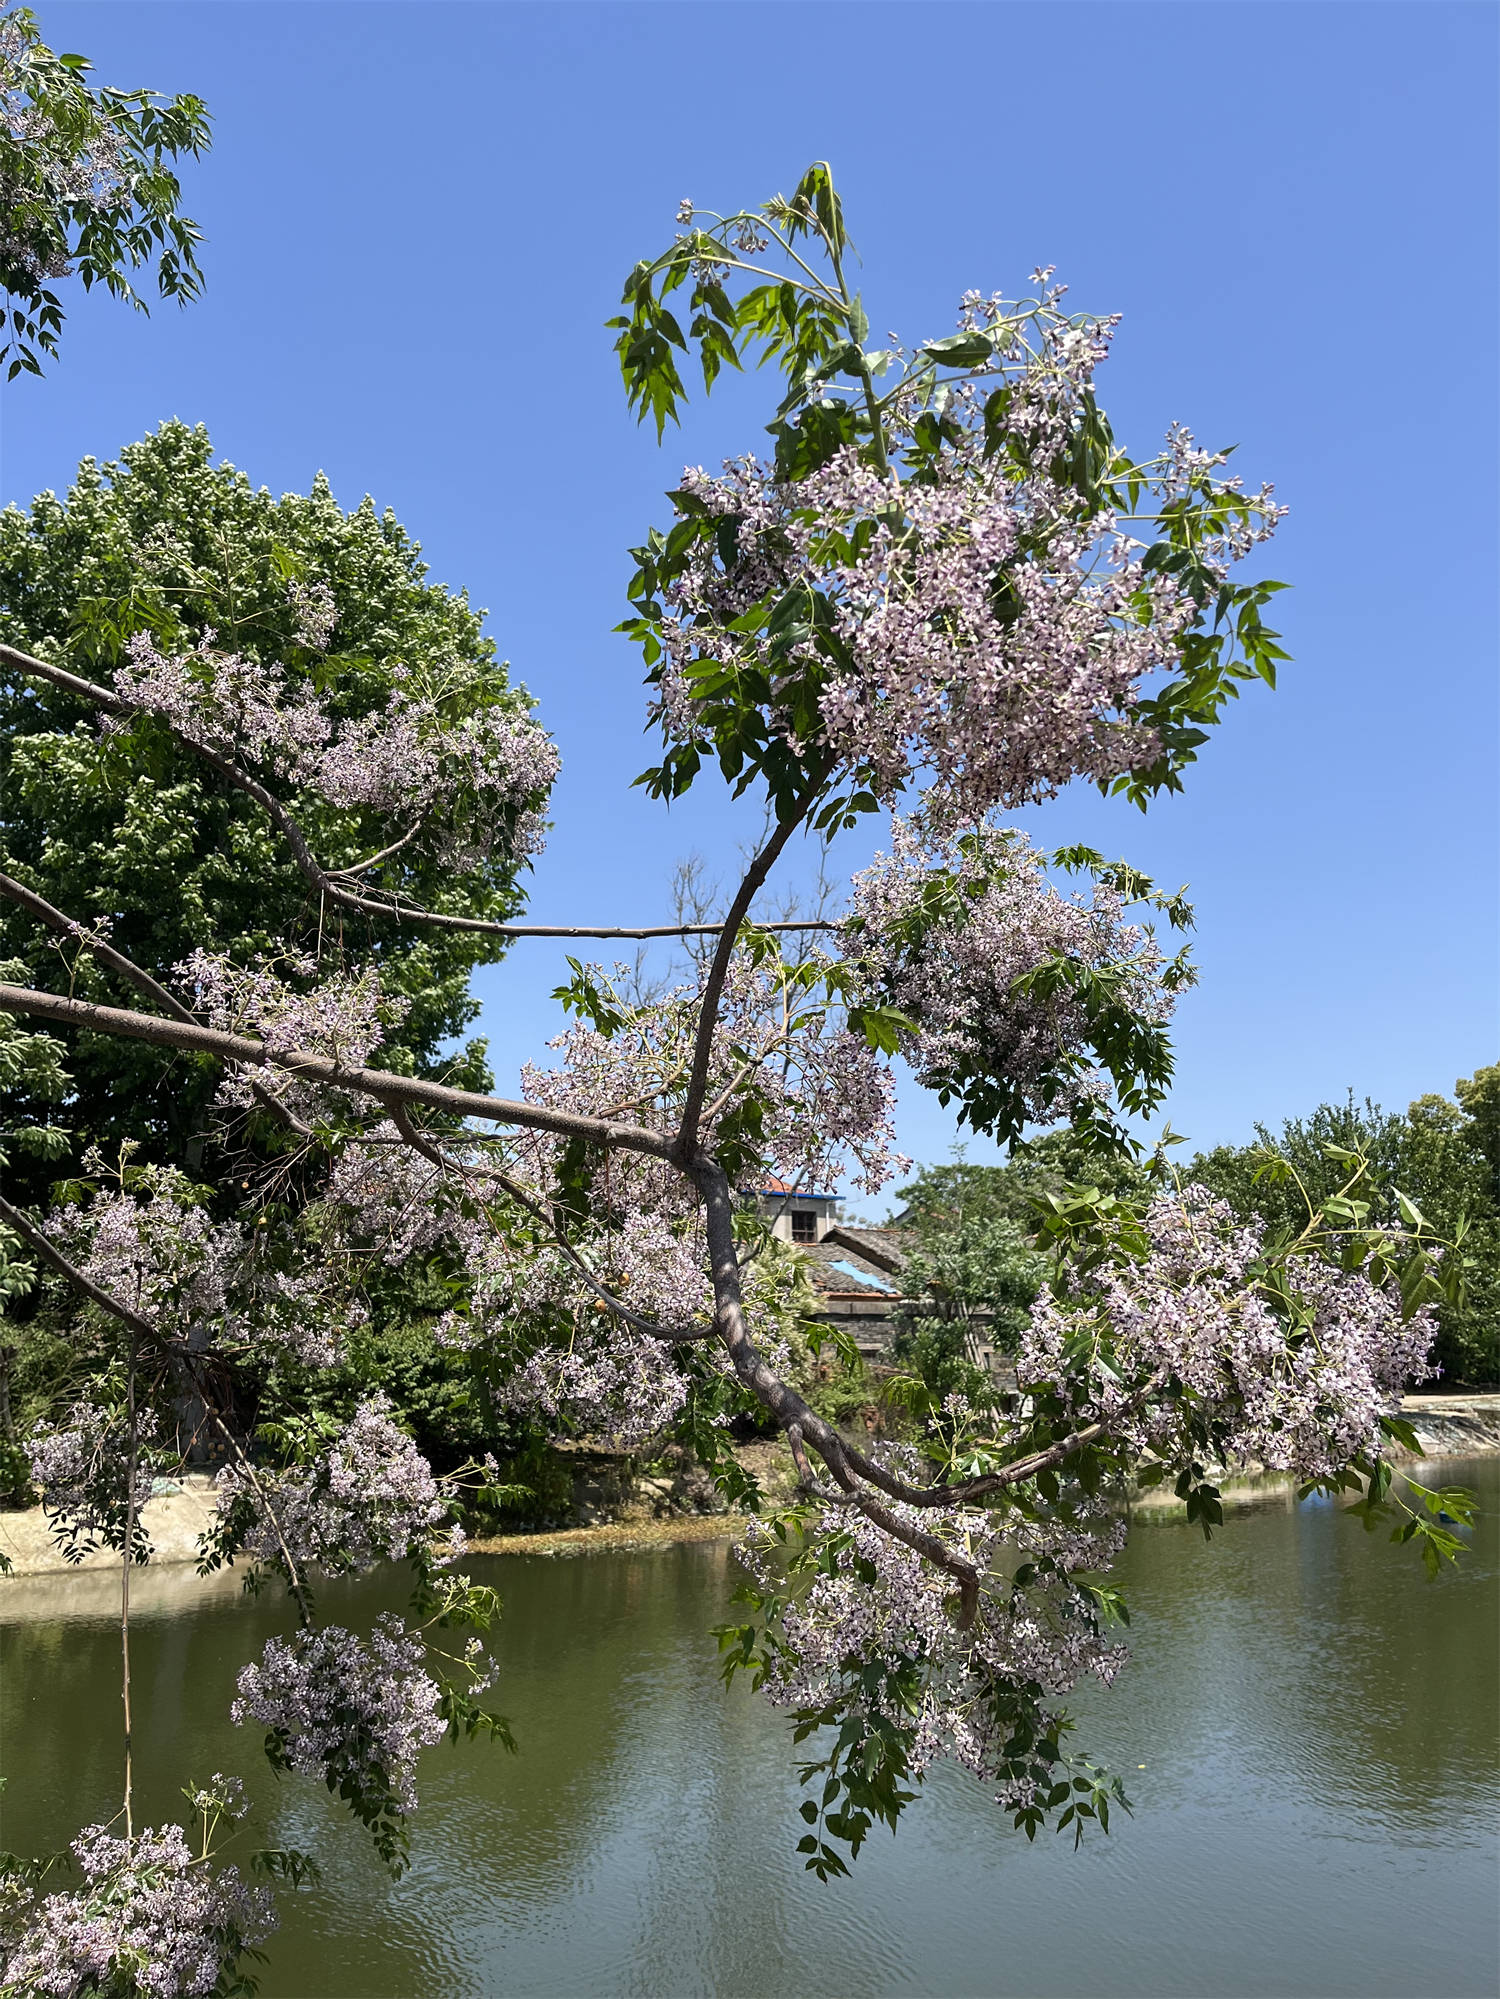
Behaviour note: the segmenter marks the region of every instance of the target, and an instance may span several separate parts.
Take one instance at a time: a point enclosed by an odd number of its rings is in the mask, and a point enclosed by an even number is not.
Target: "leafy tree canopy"
[[[1440,1237],[1461,1239],[1456,1253],[1465,1263],[1464,1296],[1440,1301],[1434,1356],[1444,1387],[1500,1382],[1500,1081],[1500,1067],[1490,1066],[1455,1084],[1456,1103],[1433,1093],[1417,1098],[1403,1114],[1387,1113],[1371,1100],[1321,1104],[1309,1117],[1287,1120],[1278,1135],[1258,1124],[1253,1145],[1219,1147],[1192,1160],[1186,1176],[1211,1188],[1240,1213],[1293,1235],[1305,1223],[1310,1207],[1338,1197],[1349,1175],[1349,1153],[1361,1152],[1372,1162],[1372,1177],[1355,1191],[1371,1205],[1375,1220],[1398,1219],[1400,1195],[1406,1195]],[[1287,1162],[1289,1175],[1266,1170],[1276,1157]]]
[[[519,809],[510,815],[512,838],[455,854],[451,834],[430,838],[418,815],[392,829],[389,815],[305,787],[296,798],[301,823],[331,870],[363,869],[344,885],[409,898],[481,927],[408,930],[376,909],[333,908],[312,888],[260,806],[150,717],[101,731],[95,706],[0,659],[0,867],[164,981],[196,950],[246,966],[300,951],[330,971],[354,951],[379,961],[383,990],[407,1004],[404,1020],[387,1022],[382,1062],[483,1087],[482,1043],[447,1061],[438,1052],[478,1011],[467,990],[473,965],[499,957],[505,940],[482,926],[514,911],[527,835]],[[345,513],[320,473],[309,494],[277,497],[213,454],[207,430],[171,421],[103,467],[86,459],[70,492],[0,513],[0,642],[110,681],[129,672],[143,645],[197,657],[207,678],[215,645],[279,680],[292,702],[306,692],[345,730],[425,704],[460,731],[479,712],[526,717],[530,699],[508,681],[468,597],[429,582],[417,542],[369,499]],[[70,1047],[66,1121],[77,1145],[148,1139],[154,1156],[181,1164],[194,1144],[220,1065],[85,1034]],[[42,927],[10,902],[0,908],[0,951],[40,983],[64,978],[77,996],[120,1004],[132,994],[107,964]],[[11,1131],[49,1118],[47,1077],[9,1072],[0,1058],[1,1113]],[[370,866],[367,859],[396,840],[400,850]]]

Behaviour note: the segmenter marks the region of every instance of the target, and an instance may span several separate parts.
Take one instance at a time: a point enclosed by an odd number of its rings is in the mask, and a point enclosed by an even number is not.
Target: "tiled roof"
[[[902,1247],[899,1232],[881,1229],[838,1226],[828,1231],[818,1244],[804,1246],[809,1276],[816,1287],[828,1297],[861,1297],[873,1303],[894,1302],[901,1294]]]

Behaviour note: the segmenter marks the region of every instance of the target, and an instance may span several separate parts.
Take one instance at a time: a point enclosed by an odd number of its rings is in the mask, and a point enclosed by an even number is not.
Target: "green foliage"
[[[907,1299],[896,1313],[895,1359],[925,1389],[925,1401],[936,1408],[949,1393],[959,1392],[978,1403],[988,1399],[993,1385],[979,1355],[982,1343],[1003,1352],[1014,1347],[1049,1268],[1049,1259],[1037,1248],[1038,1202],[1077,1181],[1111,1192],[1144,1188],[1148,1174],[1130,1155],[1099,1151],[1088,1134],[1068,1128],[1018,1147],[1004,1166],[979,1166],[968,1161],[959,1147],[952,1162],[925,1169],[896,1195],[905,1205],[900,1221],[912,1240],[903,1271]]]
[[[1295,1233],[1307,1219],[1308,1208],[1334,1197],[1348,1176],[1348,1156],[1355,1151],[1369,1155],[1377,1184],[1360,1191],[1371,1203],[1371,1220],[1397,1222],[1413,1204],[1435,1234],[1456,1242],[1464,1293],[1438,1302],[1435,1356],[1445,1388],[1500,1383],[1500,1113],[1500,1068],[1489,1067],[1456,1084],[1457,1103],[1433,1094],[1419,1098],[1402,1114],[1387,1114],[1371,1101],[1320,1105],[1308,1118],[1287,1120],[1278,1136],[1258,1125],[1255,1145],[1217,1148],[1192,1160],[1184,1173],[1221,1195],[1238,1212]],[[1289,1172],[1267,1171],[1273,1153],[1286,1161]]]
[[[898,448],[914,481],[953,435],[952,392],[970,381],[983,397],[988,456],[1005,449],[1017,480],[1041,473],[1076,496],[1079,518],[1141,515],[1150,473],[1116,445],[1107,418],[1087,393],[1065,446],[1041,465],[1003,422],[1014,388],[1004,369],[1016,337],[1010,320],[928,342],[902,368],[894,351],[866,348],[870,317],[843,269],[850,246],[830,166],[815,161],[788,196],[686,229],[658,258],[637,262],[624,282],[621,313],[610,320],[628,403],[661,436],[688,397],[678,360],[696,348],[706,393],[726,366],[775,366],[788,386],[769,429],[778,479],[801,480],[851,444],[873,466],[885,471]],[[768,662],[697,659],[687,666],[700,726],[693,740],[669,743],[664,760],[639,778],[655,797],[679,797],[712,758],[737,796],[758,779],[780,819],[814,795],[813,826],[831,832],[878,808],[868,771],[853,769],[845,792],[825,797],[831,767],[820,750],[819,699],[850,659],[829,598],[806,585],[768,595],[738,619],[735,630],[768,638]],[[1243,683],[1259,678],[1274,687],[1282,650],[1262,614],[1281,583],[1231,584],[1209,557],[1210,538],[1251,519],[1251,503],[1236,488],[1200,479],[1163,505],[1143,561],[1147,575],[1170,577],[1197,612],[1179,647],[1180,671],[1151,692],[1136,711],[1161,746],[1157,758],[1109,784],[1143,809],[1156,792],[1182,789],[1182,774]],[[663,672],[662,607],[697,544],[713,544],[726,568],[734,560],[736,528],[686,492],[674,492],[677,522],[633,551],[632,614],[619,628],[639,642],[652,684]],[[926,405],[899,447],[895,398]],[[774,696],[806,751],[799,754],[766,717]],[[828,534],[830,560],[850,552],[838,533]],[[686,329],[668,299],[686,289]],[[1021,536],[1016,560],[1039,553]]]
[[[311,680],[337,715],[359,716],[384,705],[394,688],[445,688],[453,717],[484,701],[522,706],[465,596],[428,583],[417,543],[368,500],[346,515],[320,475],[310,494],[273,497],[229,464],[214,464],[208,433],[172,421],[104,467],[85,459],[71,492],[0,513],[0,639],[106,680],[134,632],[181,653],[206,635],[285,674],[291,691]],[[0,865],[82,921],[104,925],[122,951],[162,979],[197,946],[247,963],[260,953],[281,957],[293,941],[326,960],[349,948],[379,954],[383,984],[411,1006],[381,1057],[387,1065],[485,1087],[483,1044],[440,1057],[478,1010],[467,989],[473,965],[499,956],[502,941],[464,933],[415,932],[378,917],[327,917],[257,807],[152,723],[101,736],[93,710],[55,688],[0,670]],[[218,1072],[214,1063],[81,1033],[67,1047],[76,1144],[140,1137],[156,1157],[196,1165]],[[518,867],[501,851],[456,872],[419,840],[364,879],[450,913],[501,919],[515,908]],[[67,984],[79,998],[133,1005],[139,997],[88,955],[66,952],[25,913],[8,904],[0,912],[0,954],[20,960],[25,984]],[[296,811],[325,866],[348,866],[385,845],[377,821],[304,795]],[[0,1115],[7,1130],[46,1123],[49,1089],[9,1067],[0,1044]],[[298,644],[297,589],[329,589],[339,616],[327,657]]]
[[[822,1302],[809,1284],[804,1316],[784,1322],[780,1330],[791,1357],[785,1376],[820,1417],[838,1426],[851,1427],[879,1405],[879,1385],[866,1366],[850,1334],[820,1322],[809,1315]]]
[[[136,273],[154,268],[158,294],[185,304],[199,296],[203,281],[195,255],[201,232],[180,210],[181,189],[173,167],[179,157],[204,153],[210,144],[209,116],[200,98],[186,93],[166,100],[153,91],[88,86],[89,62],[78,54],[56,54],[42,42],[33,12],[22,6],[0,19],[0,85],[7,98],[7,117],[0,124],[0,286],[9,301],[0,315],[0,362],[10,356],[6,379],[41,371],[41,356],[56,356],[65,312],[49,281],[76,274],[87,292],[97,285],[140,311],[149,310],[131,282]]]
[[[422,1452],[440,1474],[489,1450],[525,1453],[531,1441],[528,1430],[494,1407],[486,1383],[467,1356],[437,1342],[427,1321],[399,1318],[351,1329],[341,1365],[330,1369],[308,1369],[286,1362],[264,1376],[255,1395],[256,1417],[261,1424],[279,1424],[302,1417],[343,1424],[375,1389],[383,1390],[392,1400]]]
[[[960,1146],[949,1163],[922,1169],[914,1180],[898,1190],[895,1198],[904,1205],[903,1221],[920,1230],[938,1230],[963,1224],[1005,1221],[1029,1225],[1034,1233],[1037,1199],[1072,1184],[1089,1183],[1106,1193],[1137,1193],[1149,1185],[1149,1172],[1131,1154],[1101,1152],[1086,1137],[1067,1127],[1016,1146],[1004,1166],[980,1166],[969,1161]]]
[[[883,1653],[842,1659],[826,1704],[793,1710],[793,1740],[797,1745],[815,1738],[823,1753],[799,1766],[799,1780],[811,1793],[798,1808],[807,1830],[797,1842],[806,1869],[825,1882],[849,1872],[841,1845],[853,1860],[878,1822],[896,1831],[902,1812],[917,1799],[925,1774],[912,1762],[931,1662],[918,1654]],[[1044,1709],[1040,1684],[989,1672],[973,1661],[970,1700],[1003,1747],[999,1774],[1030,1794],[1010,1807],[1014,1825],[1032,1839],[1050,1819],[1059,1833],[1072,1829],[1076,1848],[1089,1821],[1108,1833],[1111,1805],[1131,1810],[1119,1779],[1062,1746],[1073,1725],[1066,1715]],[[750,1620],[716,1629],[725,1683],[744,1673],[759,1688],[783,1655],[798,1656],[785,1637],[785,1612],[801,1603],[816,1578],[850,1573],[869,1588],[878,1580],[873,1562],[857,1553],[854,1532],[817,1530],[807,1509],[795,1506],[770,1515],[764,1526],[780,1545],[775,1568],[748,1573],[733,1599],[750,1607]],[[1101,1588],[1086,1591],[1093,1612],[1106,1622],[1127,1621],[1117,1591]],[[1010,1585],[1018,1596],[1037,1579],[1037,1569],[1022,1566]]]

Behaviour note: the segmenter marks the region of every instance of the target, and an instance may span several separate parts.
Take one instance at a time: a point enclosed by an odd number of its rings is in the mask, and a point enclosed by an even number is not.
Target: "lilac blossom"
[[[179,1999],[213,1992],[244,1948],[261,1942],[277,1925],[270,1892],[247,1886],[234,1866],[216,1870],[193,1854],[180,1827],[144,1828],[130,1841],[97,1824],[84,1829],[71,1846],[84,1883],[75,1890],[41,1896],[18,1926],[15,1939],[0,1961],[0,1983],[9,1991],[68,1999],[81,1992],[126,1990],[156,1999]]]
[[[1212,1425],[1227,1465],[1255,1464],[1309,1478],[1329,1476],[1362,1452],[1380,1449],[1380,1417],[1397,1413],[1406,1384],[1427,1374],[1434,1324],[1430,1306],[1405,1319],[1397,1284],[1377,1285],[1361,1270],[1345,1271],[1315,1255],[1295,1259],[1289,1271],[1303,1310],[1291,1320],[1275,1291],[1261,1280],[1268,1249],[1259,1225],[1242,1222],[1202,1187],[1158,1197],[1145,1217],[1146,1254],[1102,1265],[1089,1279],[1081,1300],[1069,1303],[1044,1287],[1034,1306],[1016,1363],[1022,1382],[1064,1382],[1080,1421],[1107,1420],[1126,1447],[1175,1459],[1185,1448],[1181,1426],[1195,1411]],[[1134,1414],[1126,1408],[1135,1383],[1161,1374],[1181,1384],[1183,1399],[1148,1401]],[[1109,1365],[1070,1379],[1069,1357],[1083,1331],[1111,1357]]]
[[[129,1478],[132,1421],[125,1410],[76,1402],[62,1423],[38,1422],[23,1442],[31,1477],[55,1532],[73,1558],[102,1543],[123,1549],[127,1521],[133,1514],[136,1524],[132,1554],[149,1548],[139,1524],[141,1511],[152,1495],[155,1478],[170,1462],[161,1448],[161,1427],[152,1409],[139,1407],[134,1414],[134,1478]]]
[[[950,1760],[999,1790],[1000,1803],[1023,1803],[1004,1769],[1012,1708],[997,1693],[1032,1702],[1064,1695],[1086,1674],[1110,1684],[1126,1658],[1124,1648],[1107,1642],[1092,1603],[1073,1586],[1073,1574],[1105,1565],[1124,1537],[1121,1523],[1013,1521],[981,1509],[914,1509],[892,1501],[888,1508],[905,1526],[942,1540],[982,1577],[975,1612],[968,1623],[955,1615],[954,1579],[853,1509],[826,1507],[805,1525],[805,1550],[823,1550],[817,1561],[785,1568],[785,1546],[769,1527],[751,1521],[743,1558],[762,1601],[775,1605],[774,1637],[764,1686],[771,1703],[809,1714],[835,1707],[862,1720],[877,1719],[907,1736],[910,1767],[920,1777],[938,1760]],[[1006,1581],[1006,1559],[1029,1561],[1034,1573],[1024,1590]],[[910,1474],[917,1469],[910,1451],[887,1453],[891,1466]]]
[[[243,968],[221,956],[198,949],[174,968],[174,976],[188,994],[193,1008],[209,1026],[225,1031],[251,1034],[279,1053],[301,1049],[327,1055],[350,1067],[363,1067],[383,1040],[386,1029],[404,1019],[410,1002],[383,990],[378,972],[371,967],[357,974],[319,974],[319,967],[311,959],[292,957],[282,969],[266,964]],[[249,1078],[236,1074],[222,1095],[224,1101],[249,1101]]]
[[[212,630],[186,655],[163,654],[145,631],[133,635],[114,677],[117,692],[137,707],[158,716],[187,741],[228,757],[242,756],[295,769],[318,755],[328,742],[333,726],[308,685],[291,695],[280,667],[219,649]]]
[[[229,1711],[235,1723],[259,1722],[275,1740],[277,1760],[290,1769],[323,1777],[335,1789],[346,1778],[361,1790],[385,1794],[402,1813],[416,1809],[415,1769],[418,1752],[442,1739],[446,1725],[439,1713],[441,1690],[425,1669],[422,1640],[406,1632],[399,1618],[387,1612],[377,1619],[368,1643],[335,1625],[297,1632],[289,1641],[273,1636],[265,1646],[260,1665],[249,1664],[238,1674],[238,1694]]]
[[[914,450],[915,425],[933,417],[920,369],[893,392],[886,418],[896,435],[892,464],[877,468],[850,445],[803,479],[784,479],[755,459],[726,462],[720,477],[686,467],[676,497],[682,519],[715,523],[716,534],[695,539],[664,581],[656,715],[670,740],[695,740],[699,731],[696,677],[706,669],[754,667],[771,682],[766,719],[799,755],[811,748],[793,702],[807,667],[820,672],[821,741],[887,804],[925,774],[929,809],[963,821],[1053,796],[1075,776],[1103,782],[1154,761],[1160,744],[1134,713],[1145,682],[1179,664],[1182,635],[1199,611],[1106,507],[1080,508],[1078,492],[1046,470],[1069,446],[1117,321],[1062,318],[1055,287],[1029,312],[1008,311],[1001,299],[966,293],[959,325],[993,332],[995,360],[986,374],[942,387],[943,448]],[[1139,470],[1160,505],[1209,487],[1224,498],[1198,553],[1217,576],[1273,531],[1281,514],[1268,487],[1246,496],[1237,480],[1208,479],[1222,459],[1196,450],[1188,433],[1174,425],[1163,458]],[[805,604],[805,635],[787,642],[785,610]],[[1004,384],[1003,404],[985,397]]]
[[[144,1200],[104,1190],[65,1218],[65,1238],[78,1247],[83,1275],[136,1311],[171,1330],[188,1330],[220,1319],[224,1315],[230,1271],[243,1250],[241,1234],[232,1224],[215,1224],[177,1188],[151,1194]]]
[[[282,1472],[260,1472],[253,1481],[242,1465],[226,1465],[217,1476],[217,1514],[225,1528],[248,1513],[251,1521],[239,1543],[258,1560],[279,1561],[288,1553],[297,1567],[318,1567],[328,1573],[364,1572],[383,1561],[404,1559],[427,1550],[434,1534],[450,1511],[451,1493],[441,1485],[412,1439],[392,1420],[390,1399],[378,1392],[364,1402],[325,1451]]]
[[[336,805],[440,823],[438,856],[453,866],[475,866],[503,839],[507,851],[520,856],[537,851],[542,841],[538,808],[560,769],[557,751],[543,729],[526,711],[488,702],[453,720],[445,718],[446,697],[412,690],[401,673],[383,708],[355,718],[334,719],[306,683],[292,690],[280,666],[222,650],[210,631],[188,655],[164,654],[146,633],[134,635],[116,675],[116,690],[139,709],[160,716],[183,739],[223,757],[263,763]],[[338,611],[325,584],[296,586],[297,643],[320,649],[330,638]]]
[[[835,971],[834,961],[811,951],[794,967],[737,954],[724,983],[711,1046],[705,1125],[709,1143],[752,1091],[760,1101],[761,1171],[807,1186],[828,1185],[848,1173],[856,1187],[874,1194],[910,1162],[894,1148],[894,1087],[886,1064],[861,1037],[847,1033],[816,989]],[[623,1117],[670,1135],[680,1109],[701,998],[700,984],[685,982],[641,1007],[622,1007],[623,1025],[609,1035],[580,1022],[549,1044],[563,1055],[555,1068],[523,1067],[522,1089],[529,1102],[600,1117]],[[664,1163],[638,1158],[618,1161],[620,1199],[651,1210],[661,1204],[678,1213],[695,1197],[680,1175]],[[551,1139],[529,1135],[519,1142],[537,1161],[528,1178],[544,1180],[543,1157],[556,1147]],[[618,983],[590,966],[584,969],[618,999]]]
[[[24,188],[8,175],[0,185],[5,215],[19,225],[0,230],[0,263],[15,277],[34,286],[69,274],[74,262],[65,239],[37,226],[37,207],[70,209],[73,221],[133,203],[136,183],[118,134],[104,116],[92,117],[85,132],[73,120],[66,131],[37,98],[36,60],[41,51],[33,28],[12,12],[0,18],[0,129],[24,156],[27,171],[41,186]]]
[[[402,1022],[411,1004],[402,996],[385,992],[377,969],[370,966],[356,973],[324,972],[311,960],[296,955],[280,963],[241,967],[221,956],[198,949],[174,968],[174,975],[194,1011],[212,1028],[252,1036],[282,1055],[300,1050],[324,1055],[348,1068],[363,1068],[384,1041],[388,1029]],[[245,1111],[259,1101],[258,1092],[269,1096],[293,1117],[317,1122],[326,1119],[331,1109],[348,1109],[348,1093],[286,1072],[254,1074],[246,1066],[228,1069],[214,1100],[222,1110]]]
[[[1017,984],[1051,959],[1114,975],[1114,998],[1141,1022],[1160,1026],[1171,1016],[1176,987],[1191,980],[1190,969],[1175,965],[1168,984],[1161,954],[1149,932],[1122,921],[1122,897],[1112,886],[1099,882],[1088,902],[1062,897],[1047,881],[1043,860],[1022,833],[977,829],[941,838],[919,818],[892,821],[892,849],[854,879],[844,938],[864,995],[901,1010],[916,1025],[902,1036],[902,1050],[922,1085],[941,1089],[950,1079],[978,1073],[1002,1075],[1028,1121],[1048,1124],[1072,1113],[1086,1097],[1107,1095],[1108,1086],[1089,1060],[1090,1017],[1082,997],[1069,985],[1041,994]]]
[[[582,1334],[565,1346],[542,1346],[508,1377],[499,1394],[509,1406],[529,1410],[552,1424],[566,1423],[583,1433],[605,1439],[619,1449],[637,1448],[668,1429],[686,1402],[689,1383],[667,1348],[658,1341],[605,1324],[594,1334]]]
[[[327,1268],[307,1263],[281,1231],[245,1230],[233,1222],[214,1224],[187,1196],[186,1185],[174,1176],[157,1176],[158,1190],[141,1200],[106,1189],[68,1216],[61,1234],[77,1248],[82,1274],[117,1300],[152,1321],[162,1336],[199,1352],[211,1345],[280,1348],[310,1366],[332,1366],[341,1348],[343,1330],[359,1317],[356,1306],[333,1304]]]
[[[399,1268],[413,1257],[423,1255],[454,1234],[458,1222],[449,1193],[449,1177],[441,1166],[411,1149],[392,1122],[383,1120],[345,1146],[333,1164],[322,1197],[342,1218],[353,1242],[369,1246],[390,1267]]]

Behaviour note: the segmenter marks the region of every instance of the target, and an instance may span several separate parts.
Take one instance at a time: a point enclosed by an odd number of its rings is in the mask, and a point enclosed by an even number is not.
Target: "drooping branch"
[[[312,1051],[279,1049],[243,1035],[5,984],[0,985],[0,1010],[188,1052],[208,1054],[249,1067],[270,1068],[370,1098],[384,1106],[419,1105],[464,1117],[545,1131],[663,1158],[672,1156],[673,1140],[643,1127],[613,1122],[532,1104],[486,1096],[421,1079],[350,1065]]]
[[[542,1202],[511,1175],[496,1167],[471,1167],[453,1162],[411,1119],[402,1106],[390,1106],[391,1119],[407,1144],[445,1173],[452,1171],[489,1181],[538,1221],[563,1257],[585,1281],[613,1316],[648,1336],[665,1344],[686,1344],[716,1337],[717,1328],[713,1325],[690,1332],[670,1329],[633,1311],[604,1284],[584,1258],[577,1253]]]
[[[727,1178],[714,1161],[700,1158],[692,1174],[706,1201],[708,1240],[716,1300],[718,1331],[738,1375],[789,1435],[792,1429],[819,1452],[843,1490],[855,1494],[857,1479],[901,1503],[922,1508],[962,1507],[1063,1464],[1067,1458],[1110,1434],[1164,1384],[1165,1372],[1160,1370],[1107,1418],[1085,1427],[997,1471],[960,1482],[918,1486],[896,1477],[849,1443],[768,1366],[755,1347],[745,1323],[740,1293],[740,1270],[733,1232],[733,1202]],[[870,1510],[866,1495],[858,1495],[861,1509],[913,1548],[919,1546],[901,1522]],[[944,1544],[924,1535],[920,1551],[935,1559]]]
[[[268,788],[227,757],[192,736],[174,730],[175,737],[235,789],[258,805],[284,840],[300,873],[328,904],[350,912],[439,929],[509,938],[598,939],[631,941],[737,932],[749,902],[721,923],[627,926],[592,926],[516,924],[435,911],[393,896],[367,894],[346,886],[353,869],[328,869],[318,860],[296,818]],[[128,718],[151,711],[108,688],[7,645],[0,645],[0,661],[31,677],[39,678],[107,713]],[[837,927],[826,919],[773,920],[760,927],[777,932],[827,931]],[[359,866],[363,868],[400,850],[404,837]]]
[[[308,1593],[289,1548],[274,1503],[223,1414],[199,1364],[203,1357],[168,1337],[152,1321],[89,1278],[31,1219],[0,1196],[0,1221],[20,1236],[51,1269],[91,1302],[120,1322],[135,1341],[142,1339],[185,1368],[209,1416],[257,1494],[278,1541],[286,1565],[288,1582],[304,1624],[311,1614]],[[127,1564],[130,1537],[127,1533]]]
[[[130,1333],[153,1344],[164,1343],[164,1338],[152,1321],[89,1279],[44,1232],[23,1213],[0,1196],[0,1221],[23,1239],[50,1268],[90,1301],[120,1321]]]

